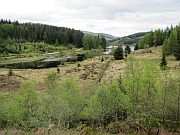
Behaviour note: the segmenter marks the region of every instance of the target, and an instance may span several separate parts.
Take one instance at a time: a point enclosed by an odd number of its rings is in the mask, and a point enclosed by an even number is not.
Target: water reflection
[[[6,68],[21,69],[32,69],[47,68],[57,67],[59,65],[64,63],[65,62],[70,62],[83,61],[84,59],[84,54],[79,54],[76,56],[68,56],[63,58],[51,57],[50,57],[43,59],[35,61],[27,62],[29,61],[23,61],[14,63],[6,64],[0,64],[0,68]]]

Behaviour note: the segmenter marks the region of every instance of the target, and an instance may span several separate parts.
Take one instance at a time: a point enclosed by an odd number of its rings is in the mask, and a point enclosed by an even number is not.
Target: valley
[[[155,134],[160,135],[178,135],[180,132],[180,76],[179,49],[180,27],[178,26],[171,30],[157,30],[145,33],[138,33],[112,41],[109,41],[104,37],[95,36],[90,34],[85,35],[81,31],[55,26],[28,23],[20,24],[16,22],[8,23],[1,20],[0,27],[1,34],[0,37],[0,118],[0,134],[28,134],[47,135],[54,134],[64,134],[86,135],[99,134],[106,135],[117,134],[134,135],[138,134],[145,135],[151,135]],[[33,37],[33,29],[36,33]],[[113,38],[112,35],[104,34]]]

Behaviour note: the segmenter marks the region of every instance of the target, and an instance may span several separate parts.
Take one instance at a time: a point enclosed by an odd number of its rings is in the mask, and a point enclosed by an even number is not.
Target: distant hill
[[[140,33],[136,33],[131,35],[118,38],[119,39],[111,40],[110,43],[112,45],[120,45],[127,44],[131,45],[137,43],[140,39],[140,38],[144,36],[147,32],[138,32]]]
[[[101,33],[96,33],[85,31],[81,31],[85,34],[83,35],[91,35],[98,36],[99,34],[100,38],[102,35],[106,40],[110,40],[109,41],[118,39],[120,37],[116,37],[109,34]]]

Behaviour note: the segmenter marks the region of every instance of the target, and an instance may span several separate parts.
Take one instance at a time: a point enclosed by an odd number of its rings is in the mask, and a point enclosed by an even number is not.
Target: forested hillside
[[[133,35],[126,36],[113,40],[112,40],[109,42],[113,45],[117,45],[130,44],[128,45],[134,44],[140,41],[141,37],[142,37],[148,32],[138,32],[140,33],[131,34]]]
[[[7,43],[12,45],[16,43],[31,42],[35,43],[38,42],[43,42],[47,44],[54,45],[64,45],[71,44],[75,46],[76,47],[82,47],[82,39],[84,34],[81,31],[67,28],[63,27],[51,26],[51,25],[32,23],[20,23],[17,21],[13,22],[1,19],[0,22],[0,53],[8,51],[8,48],[6,48]]]
[[[175,27],[171,26],[169,29],[168,27],[164,30],[160,30],[160,29],[153,31],[152,31],[148,33],[142,38],[141,39],[137,47],[137,48],[142,49],[150,47],[155,46],[163,45],[162,49],[163,55],[169,55],[173,54],[176,58],[178,60],[180,60],[180,25],[179,25]]]

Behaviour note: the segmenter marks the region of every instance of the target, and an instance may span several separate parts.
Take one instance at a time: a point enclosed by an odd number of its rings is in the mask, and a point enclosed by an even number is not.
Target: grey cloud
[[[3,8],[0,8],[0,16],[6,19],[19,20],[26,22],[27,21],[43,23],[55,25],[68,27],[78,29],[87,30],[97,32],[105,32],[113,34],[113,32],[115,36],[121,36],[125,34],[132,33],[140,31],[148,31],[159,27],[163,27],[171,24],[175,25],[179,23],[180,9],[180,0],[153,0],[149,1],[139,0],[86,0],[50,0],[52,1],[44,0],[38,1],[38,5],[33,6],[33,1],[35,4],[37,0],[28,1],[29,5],[22,0],[17,0],[23,4],[20,5],[16,2],[12,0],[8,0],[14,3],[14,5],[9,5]],[[9,2],[4,1],[5,5]]]
[[[180,2],[176,0],[168,1],[170,0],[156,0],[146,1],[146,2],[143,0],[125,0],[127,1],[121,0],[95,0],[97,1],[92,0],[84,1],[86,0],[82,0],[74,1],[70,0],[67,0],[63,1],[55,1],[58,2],[57,6],[64,6],[70,9],[72,9],[76,10],[81,13],[81,17],[83,17],[84,15],[85,19],[88,15],[92,19],[94,15],[95,17],[93,18],[97,18],[97,16],[92,10],[92,9],[96,9],[94,10],[98,15],[98,12],[102,12],[103,13],[98,16],[100,18],[104,17],[102,18],[109,20],[115,19],[118,16],[122,16],[127,14],[128,13],[137,13],[141,12],[144,13],[163,12],[168,11],[170,12],[178,9],[179,11]],[[85,12],[83,14],[81,11]],[[100,10],[95,10],[98,9]]]

